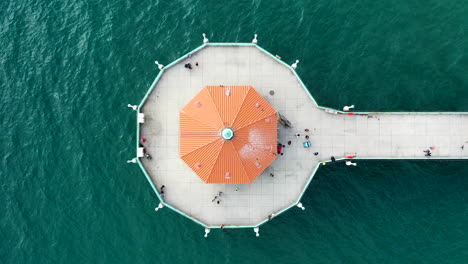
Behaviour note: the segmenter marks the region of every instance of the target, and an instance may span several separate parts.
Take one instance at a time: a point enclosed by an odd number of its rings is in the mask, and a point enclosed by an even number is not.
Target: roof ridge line
[[[216,141],[220,139],[221,138],[215,138],[214,140],[207,143],[195,149],[194,149],[187,153],[183,155],[180,155],[180,159],[181,158],[194,152],[195,151],[199,150],[201,148],[211,144]],[[179,148],[179,153],[180,151],[180,146]]]
[[[249,175],[246,170],[245,165],[243,161],[240,157],[239,155],[239,151],[236,147],[235,144],[232,143],[232,141],[230,142],[236,151],[235,152],[235,153],[240,161],[242,165],[242,168],[245,173],[246,176],[249,181],[250,184],[254,179],[252,181],[249,176]],[[258,175],[254,178],[256,178],[260,175]]]
[[[221,152],[223,148],[227,141],[225,140],[223,140],[223,142],[219,152],[217,153],[216,158],[216,159],[212,168],[208,176],[206,181],[204,182],[208,182],[209,178],[211,178],[212,173],[213,175],[213,170],[217,163],[220,157],[219,153]]]
[[[239,115],[240,110],[241,110],[243,105],[245,104],[247,96],[252,89],[252,86],[250,85],[244,85],[248,87],[248,89],[244,96],[242,100],[242,102],[239,107],[239,108],[236,113],[235,116],[234,120],[233,120],[230,125],[232,128],[232,126],[235,122],[237,119]]]
[[[225,127],[223,118],[221,117],[220,112],[220,111],[213,98],[213,96],[211,92],[208,88],[209,86],[210,88],[210,85],[206,86],[202,89],[206,89],[210,96],[209,97],[211,100],[217,111],[215,112],[217,113],[219,118],[220,118],[221,122],[223,125],[223,127]],[[211,85],[211,86],[215,86],[216,85]]]
[[[219,129],[219,127],[215,127],[211,125],[204,122],[203,122],[197,118],[193,117],[195,116],[190,115],[182,109],[179,113],[179,125],[180,123],[180,114],[182,113],[191,118],[199,122],[200,123],[205,125],[211,128],[215,129]]]
[[[264,119],[277,114],[278,113],[276,110],[276,112],[266,116],[258,119],[248,124],[247,124],[244,126],[238,128],[234,131],[238,131],[249,126],[261,121]]]
[[[275,113],[273,113],[261,118],[259,118],[250,123],[238,128],[239,129],[235,129],[238,130],[242,128],[247,126],[256,122],[273,114],[276,114],[278,111],[272,106],[270,102],[266,99],[254,89],[251,89],[254,87],[250,86],[250,88],[248,92],[251,92],[252,90],[257,93],[260,97],[262,99],[267,103],[274,112]],[[240,107],[238,114],[242,108],[242,107],[245,103],[245,97],[242,105],[241,108]],[[240,115],[236,115],[236,119],[234,121],[231,125],[231,126],[234,125],[235,121],[237,121],[237,117]],[[247,95],[246,96],[247,98]]]

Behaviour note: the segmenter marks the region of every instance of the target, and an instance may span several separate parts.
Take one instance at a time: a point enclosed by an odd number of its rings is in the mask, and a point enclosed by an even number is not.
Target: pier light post
[[[257,44],[258,40],[257,39],[257,34],[254,34],[254,39],[252,41],[253,44]]]
[[[259,237],[260,233],[259,235],[259,227],[255,227],[254,229],[253,227],[253,231],[256,233],[256,237]]]
[[[202,34],[203,38],[203,43],[205,43],[205,44],[209,42],[208,38],[206,38],[206,34],[204,33]]]
[[[348,111],[356,106],[352,105],[350,106],[345,106],[343,107],[343,111]]]
[[[127,160],[127,163],[137,163],[137,158],[134,158],[130,160]]]
[[[131,107],[135,112],[138,108],[138,105],[133,105],[129,104],[127,105],[130,109]]]
[[[161,203],[159,203],[159,204],[155,209],[156,213],[159,209],[161,209],[165,206]]]
[[[296,60],[295,63],[294,63],[290,66],[294,69],[298,68],[297,67],[298,62],[299,64],[299,60]]]
[[[158,61],[155,61],[155,64],[158,65],[159,70],[162,70],[164,67],[164,65],[159,63]]]
[[[305,208],[301,202],[300,201],[297,205],[297,207],[302,208],[300,209],[305,210]]]
[[[206,238],[210,232],[211,230],[209,228],[205,228],[205,233],[204,237]]]

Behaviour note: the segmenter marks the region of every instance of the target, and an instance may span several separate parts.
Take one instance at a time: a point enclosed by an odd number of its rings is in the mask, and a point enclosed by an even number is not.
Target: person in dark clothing
[[[334,156],[331,156],[331,160],[332,162],[336,162],[336,160]]]

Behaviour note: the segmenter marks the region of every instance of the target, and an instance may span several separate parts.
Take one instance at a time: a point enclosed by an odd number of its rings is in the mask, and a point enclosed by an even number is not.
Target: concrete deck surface
[[[436,146],[431,158],[468,158],[468,150],[463,150],[461,146],[468,143],[468,115],[464,113],[372,113],[368,115],[348,115],[327,113],[315,105],[290,68],[285,66],[254,46],[207,46],[168,69],[167,68],[141,110],[146,116],[145,124],[141,124],[140,135],[148,140],[144,145],[148,152],[153,156],[153,160],[141,159],[144,167],[157,187],[165,184],[165,202],[209,226],[255,225],[266,219],[270,214],[278,212],[296,202],[304,189],[317,164],[333,156],[338,159],[350,155],[360,158],[404,158],[425,159],[423,151],[431,146]],[[285,145],[284,155],[277,158],[253,183],[240,185],[218,184],[206,184],[179,158],[179,111],[206,85],[252,85],[280,113],[290,120],[294,128],[279,127],[279,141]],[[212,200],[219,190],[223,192],[220,204],[213,203]],[[313,147],[307,149],[302,146],[308,134]],[[192,63],[193,69],[189,70],[183,67],[186,62]],[[195,67],[195,62],[199,62],[199,66]],[[320,152],[316,157],[313,152]],[[273,89],[274,95],[269,94]],[[302,136],[296,137],[297,132]],[[239,192],[234,191],[238,186]]]

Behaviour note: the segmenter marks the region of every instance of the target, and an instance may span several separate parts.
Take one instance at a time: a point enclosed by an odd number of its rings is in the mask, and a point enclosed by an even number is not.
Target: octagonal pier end
[[[291,66],[254,43],[205,43],[165,67],[158,62],[159,73],[138,107],[128,105],[137,111],[137,158],[128,163],[138,163],[160,201],[155,211],[168,207],[205,227],[205,238],[212,228],[254,228],[255,234],[259,235],[259,226],[293,207],[306,208],[300,200],[320,165],[332,162],[347,161],[345,165],[357,166],[357,159],[468,159],[468,150],[463,149],[468,142],[468,112],[350,112],[355,106],[346,106],[342,111],[319,106],[296,73],[297,61]],[[247,97],[248,91],[238,87],[251,87],[260,97]],[[194,99],[205,87],[212,87],[202,99]],[[208,111],[198,113],[198,108]],[[192,108],[184,113],[184,107]],[[273,114],[274,120],[267,119]]]

